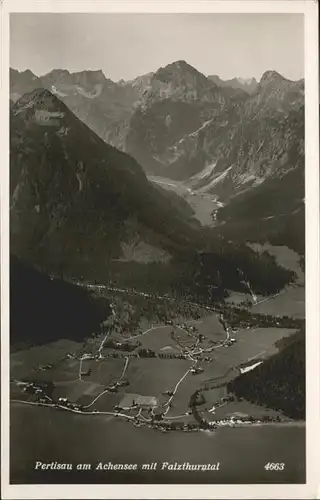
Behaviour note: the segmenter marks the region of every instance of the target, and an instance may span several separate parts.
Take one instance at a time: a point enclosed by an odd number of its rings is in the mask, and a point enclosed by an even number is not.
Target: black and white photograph
[[[9,16],[9,78],[7,102],[9,122],[9,232],[10,339],[9,388],[9,481],[11,485],[301,485],[307,482],[306,453],[306,345],[319,332],[306,329],[306,204],[306,169],[313,169],[306,159],[306,73],[305,16],[303,12],[101,12],[11,12]]]

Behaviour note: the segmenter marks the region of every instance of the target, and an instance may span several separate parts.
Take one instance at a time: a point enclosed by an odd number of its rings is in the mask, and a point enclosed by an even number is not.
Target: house
[[[128,386],[130,382],[127,380],[122,380],[117,382],[117,386],[121,387],[124,386]]]
[[[194,375],[195,375],[204,371],[203,368],[199,367],[195,367],[197,368],[193,368],[189,371]]]
[[[81,375],[84,376],[89,376],[92,372],[92,368],[89,368],[86,372],[82,372]]]
[[[60,397],[59,399],[58,397],[58,402],[61,403],[68,403],[68,399],[66,398]]]
[[[26,386],[30,385],[28,382],[18,381],[16,383],[17,386]]]
[[[116,386],[114,385],[112,386],[110,386],[106,389],[110,392],[114,392],[112,393],[118,392],[118,390]]]
[[[218,427],[217,426],[216,422],[208,422],[209,426],[209,427],[214,428]]]
[[[227,416],[230,418],[234,420],[235,419],[246,419],[250,416],[249,415],[242,412],[235,412]]]
[[[173,396],[173,391],[169,390],[165,390],[167,391],[164,391],[163,395],[164,393],[164,395]]]

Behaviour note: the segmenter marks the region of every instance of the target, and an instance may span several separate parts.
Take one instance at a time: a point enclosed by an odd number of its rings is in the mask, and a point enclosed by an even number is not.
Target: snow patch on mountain
[[[192,137],[196,137],[199,133],[201,130],[205,129],[208,125],[212,123],[213,120],[211,119],[206,121],[199,127],[199,128],[190,134],[188,134]]]
[[[62,92],[55,87],[57,86],[51,86],[51,90],[53,94],[57,95],[59,97],[67,97],[68,94]]]
[[[58,111],[51,112],[43,109],[39,110],[37,109],[35,112],[35,118],[36,122],[40,125],[47,126],[59,126],[60,124],[60,118],[64,118],[64,113],[62,113]]]
[[[203,170],[193,176],[192,176],[190,180],[192,181],[196,180],[196,181],[204,179],[207,177],[209,177],[212,173],[216,165],[216,161],[215,163],[209,164],[205,166]]]
[[[233,167],[233,165],[227,168],[227,169],[212,180],[202,188],[199,191],[206,192],[213,188],[214,187],[223,180],[227,176],[229,172]]]
[[[95,86],[94,84],[94,89],[92,92],[88,92],[83,89],[82,87],[78,86],[76,88],[78,93],[85,97],[90,98],[88,99],[93,99],[100,96],[102,92],[103,88],[103,85],[101,84],[96,84]]]

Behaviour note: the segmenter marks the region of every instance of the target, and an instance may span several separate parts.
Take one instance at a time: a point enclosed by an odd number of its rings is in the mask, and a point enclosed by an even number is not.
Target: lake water
[[[199,220],[202,225],[207,226],[213,226],[214,224],[212,214],[214,210],[218,208],[219,204],[217,201],[216,196],[198,191],[193,192],[193,191],[184,181],[177,181],[156,176],[148,176],[149,181],[157,184],[165,189],[173,191],[188,202],[194,212],[194,216]]]
[[[216,433],[196,432],[173,432],[163,433],[144,427],[136,428],[126,422],[103,416],[82,416],[45,408],[40,408],[12,403],[11,408],[11,483],[20,483],[166,483],[301,483],[305,483],[305,426],[292,425],[227,428],[219,429]],[[136,472],[85,471],[77,473],[76,468],[77,463],[91,463],[93,470],[100,461],[104,463],[137,463],[140,469]],[[171,463],[212,464],[220,461],[220,471],[204,472],[169,472],[161,471],[162,462],[166,461]],[[54,471],[34,471],[35,461],[50,462],[73,463],[73,470],[64,472]],[[264,465],[269,462],[284,462],[285,467],[283,472],[265,472]],[[157,472],[141,471],[141,464],[158,462]]]

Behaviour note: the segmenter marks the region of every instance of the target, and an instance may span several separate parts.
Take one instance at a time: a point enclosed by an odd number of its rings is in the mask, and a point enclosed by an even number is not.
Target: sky
[[[19,70],[31,69],[38,77],[56,68],[74,71],[102,69],[106,76],[115,81],[122,79],[128,80],[157,69],[177,60],[185,60],[204,74],[208,75],[217,74],[223,79],[238,77],[246,78],[255,77],[258,81],[266,70],[275,70],[287,78],[294,80],[304,77],[304,42],[303,15],[299,14],[104,14],[74,14],[20,13],[10,15],[10,66]]]

